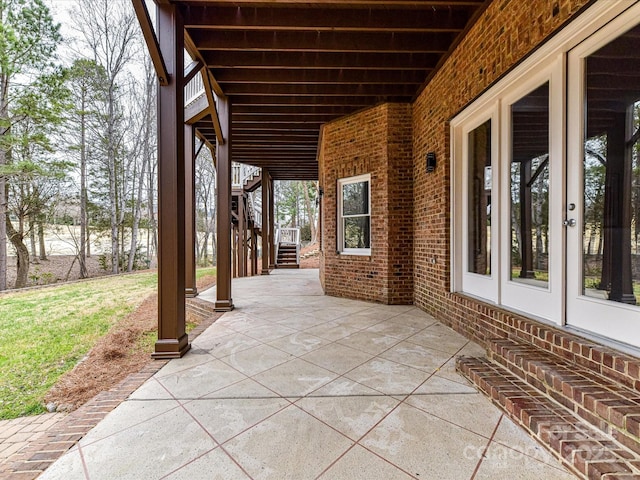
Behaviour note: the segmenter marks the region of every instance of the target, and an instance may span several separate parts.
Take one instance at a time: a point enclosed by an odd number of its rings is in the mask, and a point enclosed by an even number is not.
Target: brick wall
[[[512,324],[521,317],[462,296],[450,293],[450,157],[449,120],[549,36],[560,28],[588,2],[584,0],[551,1],[547,0],[494,0],[418,98],[413,106],[414,204],[414,299],[416,304],[450,326],[484,344],[487,339],[505,335],[513,330]],[[439,162],[435,174],[427,174],[424,170],[424,158],[428,151],[435,151]]]
[[[321,280],[327,294],[366,300],[389,304],[411,304],[413,300],[413,217],[412,213],[413,203],[411,106],[404,104],[384,104],[335,121],[324,126],[320,151],[320,184],[324,191],[322,202],[322,225]],[[364,174],[371,174],[371,256],[338,255],[337,250],[337,183],[339,179]]]

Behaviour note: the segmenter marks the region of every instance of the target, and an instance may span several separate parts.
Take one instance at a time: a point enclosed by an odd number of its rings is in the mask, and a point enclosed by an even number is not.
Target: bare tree
[[[109,211],[111,238],[111,267],[113,273],[119,273],[123,231],[121,227],[124,221],[127,183],[127,174],[124,155],[126,127],[123,117],[122,101],[127,89],[123,87],[130,79],[129,67],[136,54],[138,28],[133,9],[130,3],[124,0],[77,0],[72,14],[75,22],[76,29],[93,56],[93,60],[103,68],[105,73],[105,83],[103,87],[103,102],[100,110],[101,122],[100,130],[96,132],[100,140],[99,146],[101,150],[104,170],[108,180],[107,196]]]
[[[133,209],[133,215],[130,246],[127,271],[131,272],[135,266],[135,253],[138,247],[138,233],[142,215],[146,172],[149,167],[153,162],[154,156],[153,140],[154,132],[156,88],[156,79],[150,59],[146,58],[144,65],[145,77],[138,90],[140,94],[135,96],[138,100],[135,117],[138,121],[134,128],[136,135],[136,146],[133,151],[136,159],[140,158],[140,168],[134,177],[137,181],[137,188],[133,189],[135,195],[132,199]]]
[[[212,253],[215,259],[215,253],[216,245],[214,231],[216,220],[215,195],[215,187],[216,183],[215,178],[216,173],[211,152],[207,149],[203,148],[198,156],[196,160],[196,218],[197,232],[202,232],[202,239],[200,239],[200,235],[196,235],[196,242],[198,263],[203,264],[208,261],[209,251],[209,243],[211,238],[212,244]]]

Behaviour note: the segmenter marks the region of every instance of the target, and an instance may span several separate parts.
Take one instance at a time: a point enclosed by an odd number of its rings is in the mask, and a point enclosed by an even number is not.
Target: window
[[[628,342],[628,331],[640,338],[640,298],[640,162],[640,53],[640,2],[596,2],[590,10],[531,55],[451,121],[452,181],[451,203],[452,251],[452,290],[475,296],[484,300],[558,324],[565,324],[616,340]]]
[[[366,255],[371,255],[371,218],[370,197],[371,181],[370,174],[338,180],[338,251],[343,254]]]
[[[492,171],[491,158],[492,154],[491,141],[491,121],[489,120],[468,133],[468,159],[469,165],[468,170],[470,176],[468,180],[468,232],[469,236],[468,245],[468,272],[491,276],[491,218],[490,211],[491,205]]]

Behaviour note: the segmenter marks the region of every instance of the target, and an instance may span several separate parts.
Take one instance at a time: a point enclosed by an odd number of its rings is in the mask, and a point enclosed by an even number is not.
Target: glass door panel
[[[572,52],[570,59],[570,77],[576,86],[575,98],[571,102],[571,111],[580,125],[569,148],[579,149],[580,157],[569,156],[569,175],[576,180],[568,185],[568,201],[567,224],[568,256],[576,259],[568,264],[567,278],[568,284],[567,322],[578,327],[640,347],[640,216],[640,24],[615,37],[621,29],[612,27],[601,34],[605,39],[592,38]]]
[[[510,177],[511,263],[510,280],[548,289],[549,281],[549,206],[550,184],[549,153],[549,83],[547,82],[515,103],[511,107],[511,123],[512,131]]]

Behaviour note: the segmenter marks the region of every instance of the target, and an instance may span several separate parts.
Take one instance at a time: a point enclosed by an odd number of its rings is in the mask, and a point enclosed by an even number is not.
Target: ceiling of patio
[[[485,4],[484,0],[413,1],[403,0],[332,0],[321,2],[305,2],[292,0],[259,2],[238,0],[213,2],[192,0],[175,2],[183,8],[187,41],[210,70],[219,88],[232,102],[233,160],[269,169],[274,179],[309,180],[318,179],[317,149],[321,124],[381,102],[411,102],[424,84]],[[203,120],[196,125],[200,132],[213,142],[215,135],[211,121]]]

